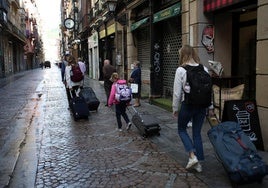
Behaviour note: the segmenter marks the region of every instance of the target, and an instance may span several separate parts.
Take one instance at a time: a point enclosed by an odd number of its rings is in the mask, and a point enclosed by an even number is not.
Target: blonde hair
[[[199,64],[200,62],[200,60],[196,52],[193,48],[192,46],[188,45],[184,45],[181,49],[180,47],[179,54],[179,65],[183,65],[187,62],[191,61],[192,59],[197,63]]]
[[[111,76],[110,80],[113,82],[117,81],[119,78],[119,77],[118,73],[114,72]]]

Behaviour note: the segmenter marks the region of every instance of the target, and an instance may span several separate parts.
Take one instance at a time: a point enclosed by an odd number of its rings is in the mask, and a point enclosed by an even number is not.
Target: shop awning
[[[212,12],[219,9],[232,5],[238,3],[240,3],[247,0],[204,0],[203,3],[204,4],[203,11],[206,12]]]
[[[176,3],[178,4],[175,4],[172,6],[158,12],[154,14],[153,24],[154,23],[155,23],[163,20],[177,15],[181,13],[181,3]]]
[[[149,18],[150,17],[146,17],[146,18],[140,20],[136,22],[131,25],[131,31],[135,30],[136,29],[142,25],[148,22]]]

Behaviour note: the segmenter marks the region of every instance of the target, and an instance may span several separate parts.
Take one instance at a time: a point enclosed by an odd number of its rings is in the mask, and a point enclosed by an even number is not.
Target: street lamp
[[[107,0],[106,3],[108,10],[110,13],[114,13],[116,8],[117,2],[117,0]]]

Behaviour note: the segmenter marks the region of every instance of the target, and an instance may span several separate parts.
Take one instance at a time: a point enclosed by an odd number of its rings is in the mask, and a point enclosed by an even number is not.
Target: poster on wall
[[[257,149],[261,150],[265,150],[264,149],[262,137],[257,108],[256,101],[254,100],[228,100],[230,101],[225,101],[224,106],[222,121],[233,121],[238,122],[243,130],[248,136],[252,142],[253,142]]]

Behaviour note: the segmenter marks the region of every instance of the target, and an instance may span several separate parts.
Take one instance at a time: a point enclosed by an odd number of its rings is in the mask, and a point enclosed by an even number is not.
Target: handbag
[[[138,84],[134,83],[131,83],[130,86],[133,94],[134,92],[134,94],[137,93],[138,93]]]

